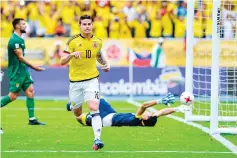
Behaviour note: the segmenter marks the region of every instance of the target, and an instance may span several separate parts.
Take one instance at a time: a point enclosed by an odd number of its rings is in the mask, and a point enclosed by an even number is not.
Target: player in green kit
[[[25,28],[26,30],[26,27],[25,20],[20,18],[15,18],[12,23],[14,30],[14,32],[9,41],[8,46],[8,75],[10,80],[9,93],[7,96],[3,96],[1,99],[1,107],[5,106],[16,99],[22,89],[24,91],[26,96],[27,96],[26,103],[28,111],[29,119],[29,125],[45,125],[45,123],[42,123],[37,120],[34,115],[34,94],[33,81],[29,72],[28,67],[29,67],[37,71],[42,71],[45,69],[40,67],[30,64],[24,57],[26,49],[25,43],[23,38],[21,38],[22,33],[26,33]]]

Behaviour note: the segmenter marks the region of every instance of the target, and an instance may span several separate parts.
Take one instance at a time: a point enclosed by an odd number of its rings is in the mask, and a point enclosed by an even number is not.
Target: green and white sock
[[[34,98],[27,98],[26,102],[28,111],[28,115],[31,120],[32,120],[33,117],[35,120],[34,115]]]
[[[12,101],[8,95],[7,96],[3,96],[1,99],[1,107],[4,107],[5,106]]]

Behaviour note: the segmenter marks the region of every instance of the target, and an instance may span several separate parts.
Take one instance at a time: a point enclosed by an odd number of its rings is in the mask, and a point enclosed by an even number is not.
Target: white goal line
[[[222,136],[219,134],[215,134],[211,135],[214,139],[218,141],[235,154],[237,155],[237,146],[233,144],[233,143],[226,139]],[[189,125],[200,129],[204,132],[208,134],[210,133],[209,129],[208,128],[196,123],[192,122],[188,122],[186,121],[182,118],[172,115],[168,115],[165,117],[171,118],[175,120]],[[142,106],[141,105],[141,103],[137,102],[134,100],[129,99],[128,101],[127,99],[127,102],[138,107]],[[155,112],[158,111],[154,108],[150,107],[149,109],[151,112]]]
[[[231,152],[213,151],[187,151],[163,150],[154,150],[148,151],[150,150],[144,150],[128,151],[124,150],[126,151],[121,150],[117,151],[104,151],[102,150],[98,152],[105,153],[182,153],[199,154],[234,154]],[[83,150],[85,151],[77,150],[79,151],[73,150],[4,150],[0,152],[7,153],[93,153],[98,151],[88,150]]]
[[[62,108],[58,107],[52,108],[47,107],[43,108],[39,108],[35,107],[34,110],[39,111],[67,111],[66,107]],[[9,111],[7,110],[14,111],[26,111],[27,109],[26,107],[22,108],[18,108],[10,107],[11,108],[6,107],[8,108],[3,110]],[[124,108],[120,107],[122,108],[116,108],[116,110],[133,110],[137,108],[130,107],[132,108],[128,107],[122,107]],[[1,110],[3,111],[2,108]],[[85,108],[87,108],[86,106]]]

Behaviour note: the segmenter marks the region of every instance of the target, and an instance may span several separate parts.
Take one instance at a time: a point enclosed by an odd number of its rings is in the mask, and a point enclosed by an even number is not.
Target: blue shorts
[[[102,119],[109,114],[113,113],[117,113],[112,107],[105,99],[101,98],[100,101],[99,107],[100,115],[101,119]]]

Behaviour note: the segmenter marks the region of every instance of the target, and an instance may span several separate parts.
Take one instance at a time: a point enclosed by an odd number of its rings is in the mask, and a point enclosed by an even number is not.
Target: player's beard
[[[91,32],[91,30],[89,29],[87,29],[83,32],[86,34],[90,34]]]
[[[21,33],[26,33],[26,30],[20,30]]]

